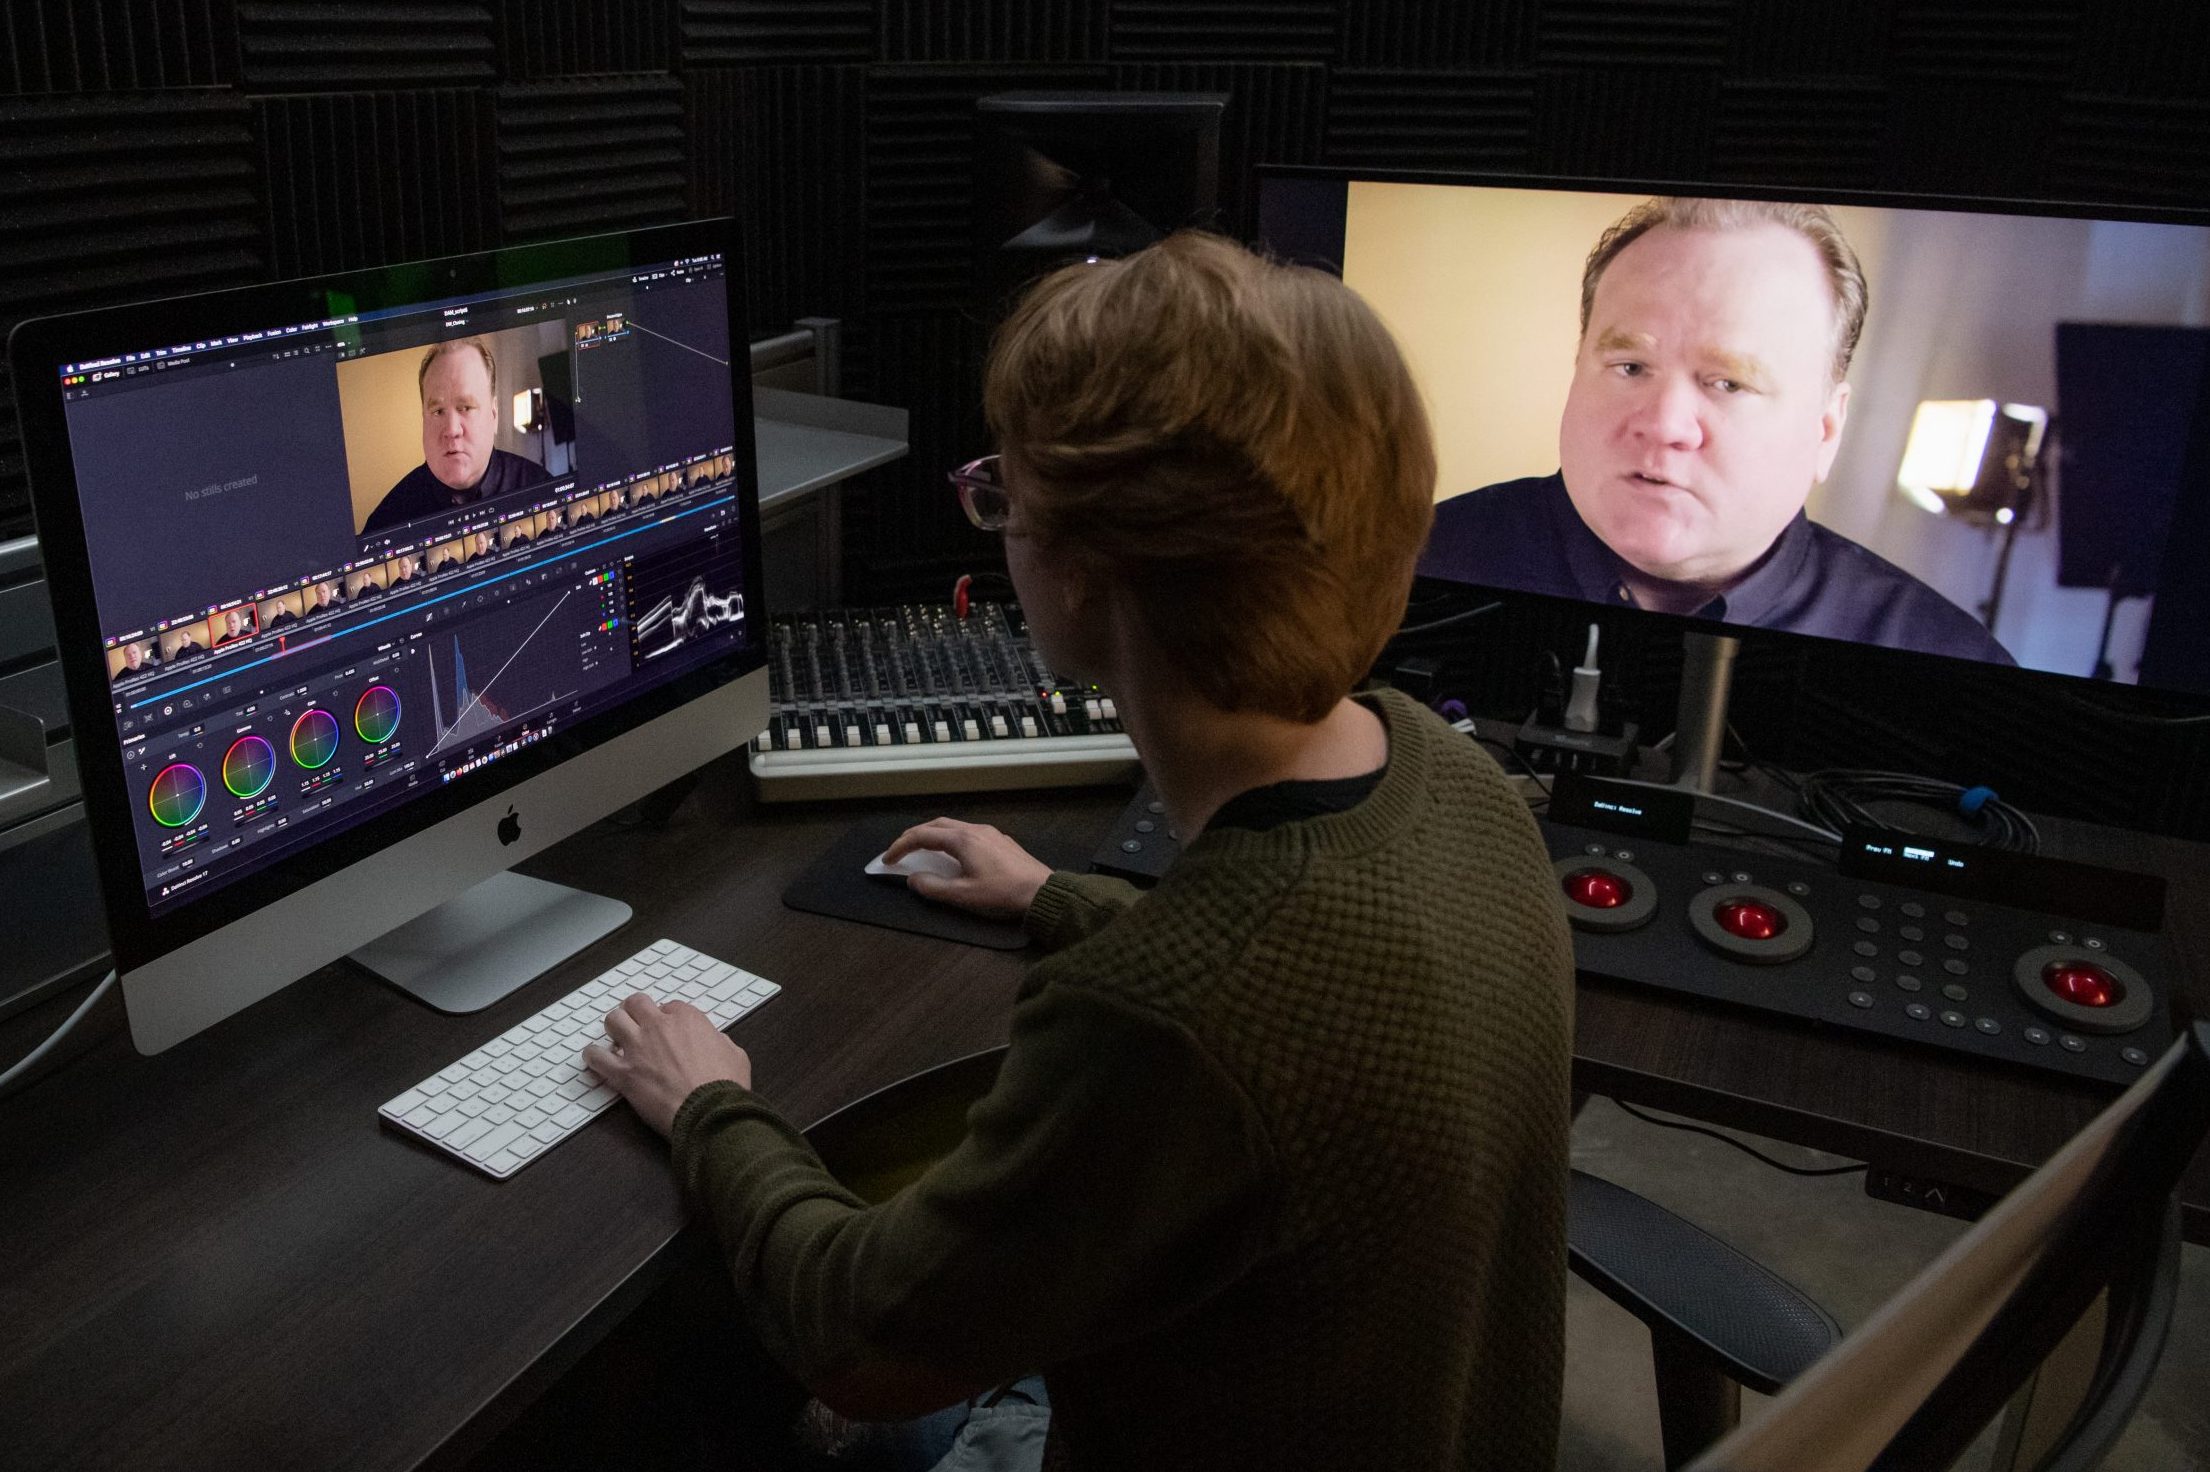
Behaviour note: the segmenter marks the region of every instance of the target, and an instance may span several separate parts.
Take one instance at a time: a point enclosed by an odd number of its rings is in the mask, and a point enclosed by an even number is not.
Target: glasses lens
[[[949,478],[958,489],[963,508],[974,525],[985,530],[999,530],[1006,525],[1009,513],[1009,499],[998,479],[998,457],[994,455],[976,460],[951,473]]]

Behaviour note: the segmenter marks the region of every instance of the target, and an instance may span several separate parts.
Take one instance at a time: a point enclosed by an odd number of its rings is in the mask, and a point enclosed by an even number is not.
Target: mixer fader
[[[772,716],[752,748],[751,767],[766,800],[1122,782],[1135,774],[1136,756],[1110,696],[1098,687],[1062,679],[1043,663],[1016,605],[976,599],[963,619],[949,605],[919,604],[790,615],[774,618],[769,635]]]

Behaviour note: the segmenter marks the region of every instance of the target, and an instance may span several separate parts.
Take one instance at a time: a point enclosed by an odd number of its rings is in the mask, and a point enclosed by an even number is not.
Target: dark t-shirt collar
[[[1762,559],[1732,587],[1692,612],[1692,616],[1749,624],[1762,623],[1782,601],[1805,569],[1814,539],[1807,515],[1800,508]],[[1572,504],[1561,474],[1552,477],[1551,516],[1578,593],[1589,600],[1616,606],[1631,606],[1634,601],[1623,578],[1624,562],[1584,522]]]

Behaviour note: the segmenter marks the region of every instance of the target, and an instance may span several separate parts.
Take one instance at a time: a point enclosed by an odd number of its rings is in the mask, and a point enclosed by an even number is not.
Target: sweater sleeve
[[[1081,875],[1055,870],[1033,899],[1023,922],[1029,935],[1048,951],[1058,950],[1088,937],[1141,897],[1142,892],[1124,880],[1100,875]]]
[[[800,1136],[753,1094],[732,1083],[703,1086],[683,1104],[672,1135],[677,1179],[714,1226],[751,1324],[765,1346],[810,1385],[869,1363],[916,1362],[978,1389],[1143,1334],[1236,1279],[1262,1251],[1270,1174],[1263,1136],[1246,1098],[1179,1026],[1077,986],[1042,987],[1016,1009],[1011,1046],[994,1090],[970,1112],[967,1139],[920,1180],[887,1202],[869,1208],[831,1178]]]

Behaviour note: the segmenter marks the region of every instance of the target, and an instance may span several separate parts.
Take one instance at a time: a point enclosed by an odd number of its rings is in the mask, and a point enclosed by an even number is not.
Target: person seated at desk
[[[1352,690],[1397,627],[1429,517],[1434,457],[1423,409],[1396,347],[1363,303],[1331,276],[1268,263],[1219,238],[1185,233],[1125,260],[1067,268],[1039,285],[1000,331],[985,380],[986,415],[1002,451],[955,474],[971,518],[1005,534],[1008,565],[1039,652],[1052,668],[1108,687],[1187,850],[1155,889],[1048,870],[999,831],[942,818],[907,831],[888,852],[949,852],[962,874],[910,881],[921,895],[985,914],[1019,917],[1049,954],[1023,983],[1001,1074],[956,1151],[888,1203],[867,1208],[826,1173],[799,1133],[752,1089],[749,1057],[692,1007],[629,997],[584,1057],[671,1141],[680,1186],[715,1229],[756,1335],[829,1406],[850,1416],[913,1416],[1040,1370],[1048,1389],[1052,1465],[1160,1469],[1550,1467],[1560,1407],[1572,952],[1543,846],[1527,809],[1489,757],[1407,696]]]

